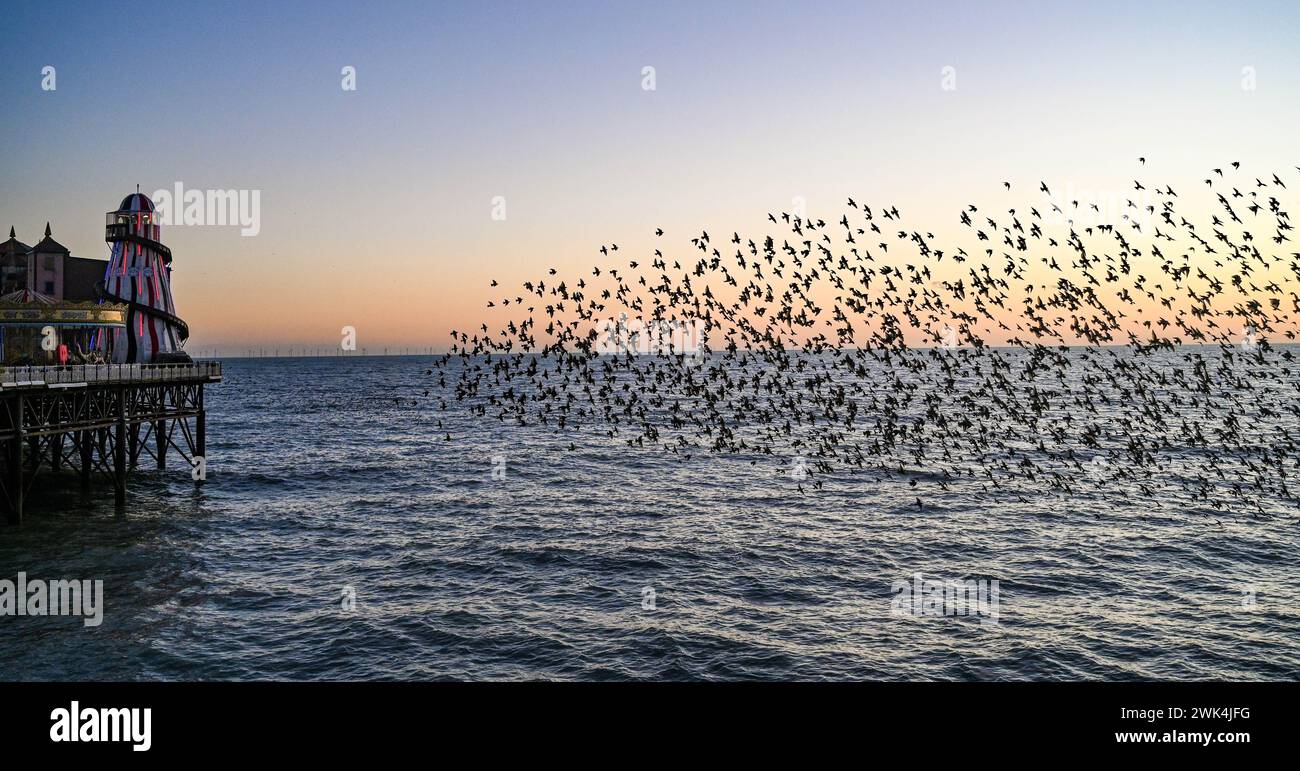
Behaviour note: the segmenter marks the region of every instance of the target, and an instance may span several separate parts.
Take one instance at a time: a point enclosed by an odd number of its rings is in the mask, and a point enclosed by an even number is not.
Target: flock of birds
[[[1292,475],[1300,469],[1300,381],[1292,348],[1300,306],[1300,253],[1288,251],[1292,226],[1281,201],[1287,182],[1277,174],[1254,176],[1233,161],[1181,196],[1171,186],[1136,181],[1113,218],[1095,204],[1059,199],[1041,182],[1033,204],[995,210],[971,204],[954,214],[947,239],[904,224],[900,210],[847,201],[843,216],[830,222],[789,212],[767,215],[779,235],[697,234],[678,255],[664,246],[638,260],[609,243],[588,275],[563,277],[555,268],[508,291],[492,280],[491,314],[504,317],[496,328],[452,331],[452,347],[426,374],[436,380],[440,410],[468,407],[476,418],[567,432],[598,431],[611,440],[676,454],[727,453],[795,473],[798,490],[817,490],[828,473],[858,472],[905,486],[919,509],[933,488],[1012,497],[1097,495],[1131,502],[1173,501],[1183,512],[1268,518],[1297,511]]]

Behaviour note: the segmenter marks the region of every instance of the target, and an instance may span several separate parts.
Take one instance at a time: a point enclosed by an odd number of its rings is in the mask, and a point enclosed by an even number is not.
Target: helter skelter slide
[[[119,303],[128,306],[126,329],[114,330],[113,358],[115,363],[162,363],[191,361],[182,348],[189,335],[188,325],[176,315],[170,284],[172,254],[170,249],[160,242],[160,227],[153,202],[145,195],[137,192],[124,198],[117,211],[107,213],[105,241],[112,244],[112,254],[103,280],[96,285],[96,293],[101,302]]]

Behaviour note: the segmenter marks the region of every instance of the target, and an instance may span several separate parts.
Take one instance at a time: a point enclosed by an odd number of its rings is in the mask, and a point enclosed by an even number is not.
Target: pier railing
[[[128,384],[173,382],[216,381],[221,379],[221,362],[193,362],[169,364],[119,364],[32,366],[0,366],[0,388],[32,387],[84,384]]]

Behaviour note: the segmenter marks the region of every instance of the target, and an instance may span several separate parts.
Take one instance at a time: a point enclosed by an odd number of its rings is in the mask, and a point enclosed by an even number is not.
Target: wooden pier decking
[[[184,364],[124,364],[0,367],[0,438],[4,466],[0,478],[0,496],[10,524],[21,524],[25,498],[38,474],[46,470],[57,475],[65,470],[74,470],[86,490],[97,473],[113,482],[116,505],[125,505],[127,476],[145,454],[153,459],[160,470],[166,468],[168,451],[174,449],[186,463],[196,484],[206,478],[206,426],[202,387],[222,380],[220,362],[197,362]]]

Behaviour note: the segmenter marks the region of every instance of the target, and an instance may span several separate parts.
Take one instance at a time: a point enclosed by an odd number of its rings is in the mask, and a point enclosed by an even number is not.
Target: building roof
[[[45,237],[30,250],[36,253],[53,253],[70,254],[70,251],[52,238],[51,233],[51,227],[47,221],[45,232]]]
[[[50,305],[55,303],[55,299],[43,293],[30,290],[24,289],[0,296],[0,302],[7,303],[28,303],[44,305]]]
[[[0,256],[25,256],[32,248],[21,242],[16,239],[15,230],[11,227],[8,240],[0,244]]]
[[[124,197],[119,207],[118,212],[155,212],[155,206],[149,197],[141,193],[137,192]]]

